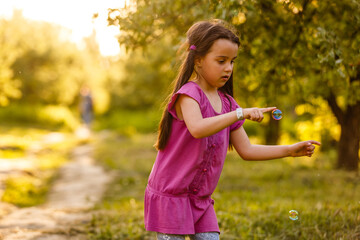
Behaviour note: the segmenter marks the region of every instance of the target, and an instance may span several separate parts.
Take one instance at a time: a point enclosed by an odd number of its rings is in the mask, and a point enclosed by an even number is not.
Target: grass
[[[322,155],[317,156],[323,163],[309,168],[307,164],[300,164],[307,159],[286,159],[263,162],[249,162],[243,161],[232,151],[228,155],[218,187],[213,196],[220,227],[222,240],[243,239],[360,239],[360,179],[358,174],[347,172],[331,170],[326,163],[326,156]],[[96,142],[96,148],[95,157],[103,164],[117,173],[116,179],[109,187],[102,202],[98,204],[91,223],[88,227],[89,239],[98,240],[115,239],[154,239],[154,234],[144,230],[143,217],[143,194],[156,154],[152,146],[156,137],[150,133],[145,135],[134,135],[130,138],[122,137],[118,135],[111,135],[102,141]],[[295,221],[289,219],[289,210],[297,210],[299,214],[299,219]]]
[[[217,190],[213,196],[218,205],[218,214],[220,226],[223,230],[223,239],[357,239],[360,235],[360,193],[359,176],[353,173],[344,172],[325,169],[316,169],[300,167],[294,167],[283,160],[264,162],[245,162],[237,160],[234,154],[230,154]],[[299,220],[293,221],[289,219],[289,211],[293,209],[299,211]]]
[[[78,144],[76,139],[69,132],[55,133],[56,136],[62,137],[62,139],[52,140],[50,138],[52,130],[48,130],[44,128],[40,129],[32,127],[8,126],[4,124],[0,128],[1,133],[0,138],[0,146],[6,146],[5,150],[0,151],[0,156],[8,161],[17,162],[24,165],[24,169],[11,172],[4,181],[5,188],[1,197],[1,201],[7,202],[15,205],[19,207],[28,207],[38,205],[44,203],[46,199],[48,191],[53,181],[57,176],[57,170],[69,159],[68,155],[71,148]]]
[[[41,174],[37,172],[37,175],[25,175],[13,177],[10,177],[5,180],[5,185],[6,187],[1,200],[15,205],[19,207],[28,207],[38,205],[44,203],[48,190],[53,178],[51,173],[47,172],[42,172]]]
[[[28,104],[14,103],[6,107],[0,108],[0,121],[7,126],[14,127],[22,126],[23,127],[27,127],[31,129],[35,126],[39,129],[42,128],[47,129],[51,129],[55,130],[62,129],[66,131],[71,131],[76,129],[80,124],[79,119],[76,115],[76,111],[65,106],[54,105]]]
[[[143,221],[143,194],[147,181],[147,177],[150,171],[152,164],[152,159],[156,153],[152,147],[153,139],[153,135],[134,135],[130,138],[113,135],[104,141],[100,141],[96,143],[95,158],[107,168],[117,172],[116,180],[111,184],[106,192],[102,202],[95,207],[100,213],[93,216],[93,220],[89,226],[89,239],[115,240],[119,239],[123,240],[128,239],[150,239],[151,233],[144,232]]]
[[[17,146],[13,146],[9,147],[10,146],[5,146],[0,148],[0,158],[13,159],[20,158],[25,156],[25,149],[22,148]]]
[[[140,133],[148,133],[155,132],[157,129],[160,116],[161,118],[161,113],[159,109],[146,109],[140,110],[128,109],[130,110],[122,109],[117,109],[103,116],[98,116],[94,124],[94,129],[98,131],[105,129],[111,129],[116,132],[122,135],[129,136]]]

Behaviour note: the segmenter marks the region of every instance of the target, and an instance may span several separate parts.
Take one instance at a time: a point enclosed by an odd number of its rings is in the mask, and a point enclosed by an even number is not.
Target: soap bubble
[[[272,112],[272,115],[273,119],[278,120],[280,120],[281,119],[283,115],[282,116],[282,111],[278,109],[274,109]]]
[[[294,220],[298,220],[299,216],[298,218],[298,212],[295,210],[290,210],[289,213],[289,217],[290,219],[296,221]]]

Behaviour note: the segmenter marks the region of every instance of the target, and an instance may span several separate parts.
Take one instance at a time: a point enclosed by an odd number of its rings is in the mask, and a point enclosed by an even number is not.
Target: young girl
[[[245,119],[261,122],[265,112],[273,111],[274,107],[264,108],[240,108],[233,97],[233,77],[232,73],[239,46],[239,39],[230,28],[225,26],[221,21],[199,21],[187,31],[187,53],[176,80],[174,90],[164,111],[160,125],[157,143],[158,154],[149,178],[145,194],[145,225],[147,230],[157,232],[157,240],[165,240],[185,239],[186,234],[192,239],[199,239],[213,240],[219,239],[219,229],[211,195],[215,189],[221,173],[229,144],[234,147],[238,154],[245,160],[267,160],[293,156],[311,156],[315,148],[313,144],[320,145],[320,143],[312,140],[289,145],[278,146],[252,145],[242,125]]]

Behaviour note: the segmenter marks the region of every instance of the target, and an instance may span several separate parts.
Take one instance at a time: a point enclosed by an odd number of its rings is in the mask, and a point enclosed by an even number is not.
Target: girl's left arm
[[[291,145],[255,145],[251,144],[249,139],[243,127],[240,128],[231,132],[230,138],[233,145],[238,154],[245,160],[253,161],[260,160],[268,160],[275,159],[293,156],[291,157],[307,156],[311,157],[314,152],[315,146],[313,145],[321,145],[319,142],[312,140],[301,142],[296,143]]]

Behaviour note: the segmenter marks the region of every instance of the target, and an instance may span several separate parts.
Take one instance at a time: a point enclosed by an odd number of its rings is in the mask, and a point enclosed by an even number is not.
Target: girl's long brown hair
[[[194,72],[194,67],[195,59],[199,57],[204,57],[208,52],[215,41],[219,39],[226,39],[235,43],[239,46],[240,44],[239,39],[232,28],[224,22],[219,20],[212,20],[210,21],[203,21],[195,23],[187,32],[187,40],[183,45],[187,50],[183,61],[180,67],[179,72],[175,80],[175,84],[172,93],[168,96],[159,126],[158,133],[158,137],[155,146],[158,150],[162,150],[165,148],[171,133],[172,116],[168,110],[168,105],[171,101],[171,97],[186,83],[188,82]],[[231,76],[225,85],[219,89],[221,91],[227,95],[233,96],[233,76]],[[197,50],[189,50],[190,45],[195,45]]]

